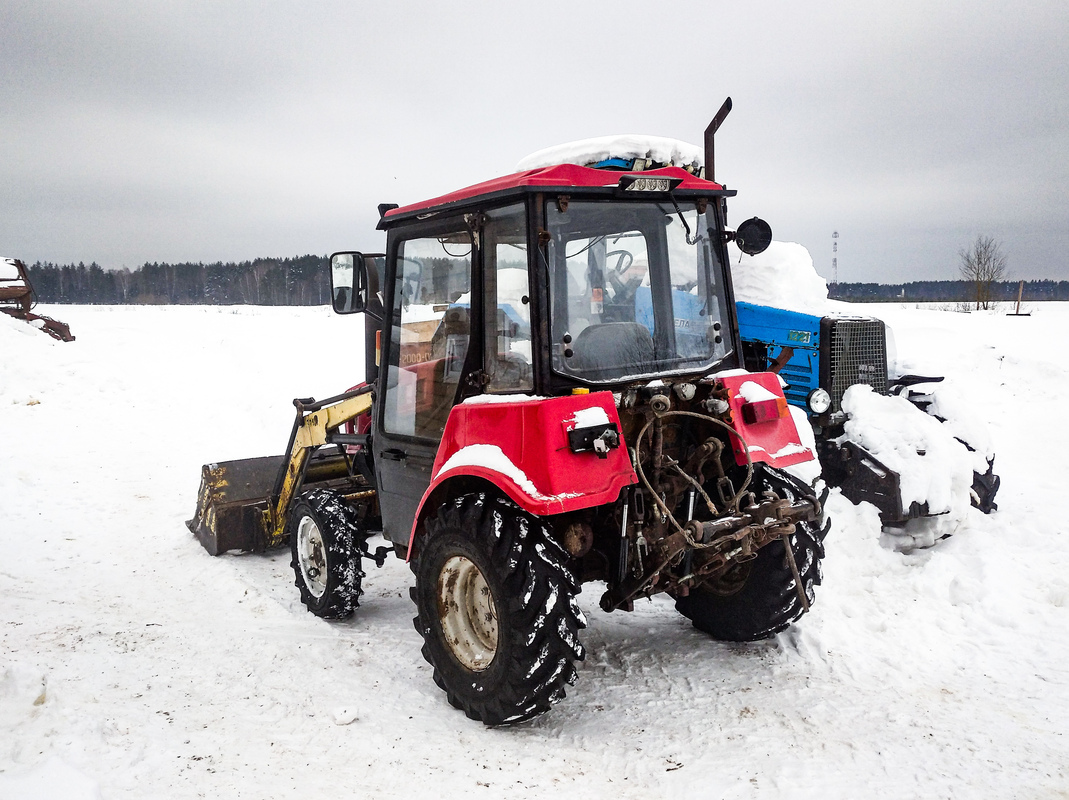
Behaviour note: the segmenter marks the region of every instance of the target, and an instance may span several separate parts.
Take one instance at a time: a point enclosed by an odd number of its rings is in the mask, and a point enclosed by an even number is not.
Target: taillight
[[[746,403],[742,405],[741,410],[744,422],[749,425],[776,420],[787,416],[789,412],[787,402],[783,396],[769,399]]]

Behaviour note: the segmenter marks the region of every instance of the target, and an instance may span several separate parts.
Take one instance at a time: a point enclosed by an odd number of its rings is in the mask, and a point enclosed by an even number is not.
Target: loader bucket
[[[195,518],[186,522],[187,526],[211,555],[217,555],[232,550],[261,552],[268,548],[268,526],[266,514],[274,484],[285,459],[281,455],[207,464],[203,466]]]
[[[276,524],[271,515],[272,496],[280,482],[280,474],[285,468],[287,458],[279,455],[207,464],[203,466],[195,517],[185,522],[189,529],[211,555],[219,555],[231,550],[262,552],[285,542],[284,525]],[[359,477],[350,476],[344,457],[334,452],[320,451],[312,455],[304,471],[300,486],[306,489],[314,487],[332,488],[344,493],[368,488]]]

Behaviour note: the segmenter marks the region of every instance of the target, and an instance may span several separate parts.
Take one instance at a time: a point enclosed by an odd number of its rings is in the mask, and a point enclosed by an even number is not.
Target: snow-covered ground
[[[285,555],[209,557],[187,531],[203,462],[281,452],[292,420],[292,397],[333,394],[359,380],[362,349],[360,321],[323,308],[55,307],[43,311],[69,323],[78,341],[64,345],[0,314],[0,798],[250,797],[704,797],[1066,797],[1069,785],[1069,538],[1061,508],[1066,488],[1069,304],[1036,304],[1028,318],[886,306],[860,306],[894,325],[901,367],[946,376],[993,430],[1002,482],[996,515],[969,514],[952,538],[907,555],[882,542],[876,512],[833,496],[824,577],[812,612],[775,640],[750,645],[720,644],[693,630],[666,598],[638,604],[634,614],[600,612],[597,586],[583,592],[588,655],[566,700],[532,724],[488,730],[449,707],[420,655],[406,565],[392,558],[382,570],[368,565],[363,604],[351,621],[327,624],[303,610]]]

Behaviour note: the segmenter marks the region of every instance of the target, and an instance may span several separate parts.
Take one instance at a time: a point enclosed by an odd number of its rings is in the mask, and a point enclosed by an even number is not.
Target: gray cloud
[[[840,279],[885,281],[956,277],[957,250],[981,232],[1002,238],[1014,276],[1068,278],[1069,62],[1063,55],[1069,20],[1060,3],[902,3],[874,8],[854,4],[629,2],[578,4],[556,0],[522,8],[491,2],[391,3],[5,3],[1,9],[0,252],[33,260],[95,260],[110,268],[156,260],[216,260],[382,246],[374,227],[378,202],[413,202],[509,171],[523,155],[553,143],[620,132],[651,133],[698,141],[711,114],[728,94],[736,104],[718,139],[717,176],[741,192],[731,208],[735,222],[758,213],[771,221],[778,237],[809,246],[822,273],[830,276],[831,230],[840,230]]]

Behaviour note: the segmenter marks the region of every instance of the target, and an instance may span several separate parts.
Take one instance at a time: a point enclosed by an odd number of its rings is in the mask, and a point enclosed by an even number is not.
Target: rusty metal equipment
[[[25,264],[18,259],[0,258],[0,310],[16,319],[20,319],[44,331],[57,340],[68,342],[75,340],[67,324],[32,312],[37,300]]]

